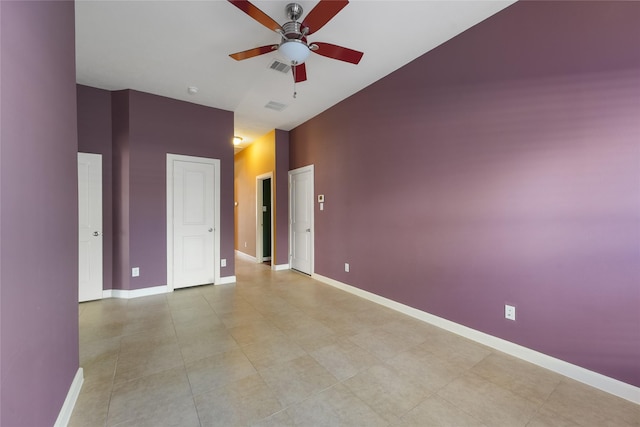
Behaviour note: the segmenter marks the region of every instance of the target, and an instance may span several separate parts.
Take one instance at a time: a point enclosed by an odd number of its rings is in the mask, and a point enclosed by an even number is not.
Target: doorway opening
[[[258,263],[264,263],[271,266],[273,257],[273,199],[273,173],[271,172],[256,177],[256,258]]]

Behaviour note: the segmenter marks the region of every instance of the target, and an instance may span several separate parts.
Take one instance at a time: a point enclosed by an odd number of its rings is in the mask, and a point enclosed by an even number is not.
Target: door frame
[[[274,186],[273,179],[273,172],[269,172],[264,174],[256,176],[256,259],[258,264],[264,262],[263,252],[263,240],[262,227],[264,226],[262,223],[262,207],[264,202],[263,197],[263,181],[270,179],[270,185],[271,189],[270,194],[270,201],[269,201],[271,209],[270,224],[269,224],[271,235],[271,252],[272,267],[274,264],[274,238],[273,191]]]
[[[174,290],[173,265],[173,195],[173,185],[174,171],[173,162],[178,161],[211,164],[214,168],[214,270],[214,284],[220,283],[220,160],[216,159],[167,153],[166,162],[166,219],[167,265],[167,290],[170,292]]]
[[[314,164],[291,170],[288,173],[288,183],[289,201],[288,214],[289,224],[288,228],[289,238],[289,263],[290,269],[292,269],[293,245],[293,234],[292,201],[294,196],[293,192],[292,179],[293,175],[307,172],[311,172],[311,183],[310,200],[312,208],[311,209],[311,216],[310,220],[311,224],[310,241],[310,275],[313,276],[315,269],[315,221],[314,217],[315,213],[315,185]]]

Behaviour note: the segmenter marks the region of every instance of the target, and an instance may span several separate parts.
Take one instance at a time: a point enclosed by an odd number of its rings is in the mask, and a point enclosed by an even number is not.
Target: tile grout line
[[[104,421],[104,426],[106,427],[108,426],[109,414],[111,411],[111,403],[113,395],[115,384],[115,379],[119,361],[120,361],[120,357],[122,350],[122,340],[124,336],[122,333],[118,336],[119,340],[118,351],[112,374],[110,383],[110,387],[109,400],[107,404],[107,410]],[[126,300],[125,308],[125,312],[127,312],[129,302],[130,301]]]
[[[179,339],[171,307],[169,307],[170,314],[173,328],[176,339],[177,344],[179,349],[183,364],[184,374],[186,376],[190,391],[194,409],[200,427],[202,427],[202,422],[199,411],[197,406],[192,384],[188,374],[187,366]],[[211,309],[215,313],[208,300],[203,297]],[[201,291],[198,292],[201,294]]]

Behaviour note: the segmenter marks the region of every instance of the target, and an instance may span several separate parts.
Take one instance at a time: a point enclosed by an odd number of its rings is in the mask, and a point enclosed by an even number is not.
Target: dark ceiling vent
[[[276,71],[286,74],[290,71],[291,67],[291,66],[285,63],[280,62],[280,61],[275,60],[270,64],[269,68]]]
[[[273,101],[269,101],[265,106],[265,108],[271,109],[277,111],[283,111],[287,106],[288,105],[280,103]]]

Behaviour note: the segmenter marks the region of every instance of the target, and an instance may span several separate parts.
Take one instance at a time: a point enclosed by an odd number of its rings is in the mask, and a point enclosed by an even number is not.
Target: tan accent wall
[[[249,146],[235,155],[234,170],[235,177],[234,182],[235,212],[235,249],[253,257],[256,257],[256,177],[267,173],[272,172],[273,199],[275,200],[275,129],[255,141]],[[275,218],[275,205],[272,212],[272,218]],[[275,235],[275,224],[274,226],[274,237]]]

